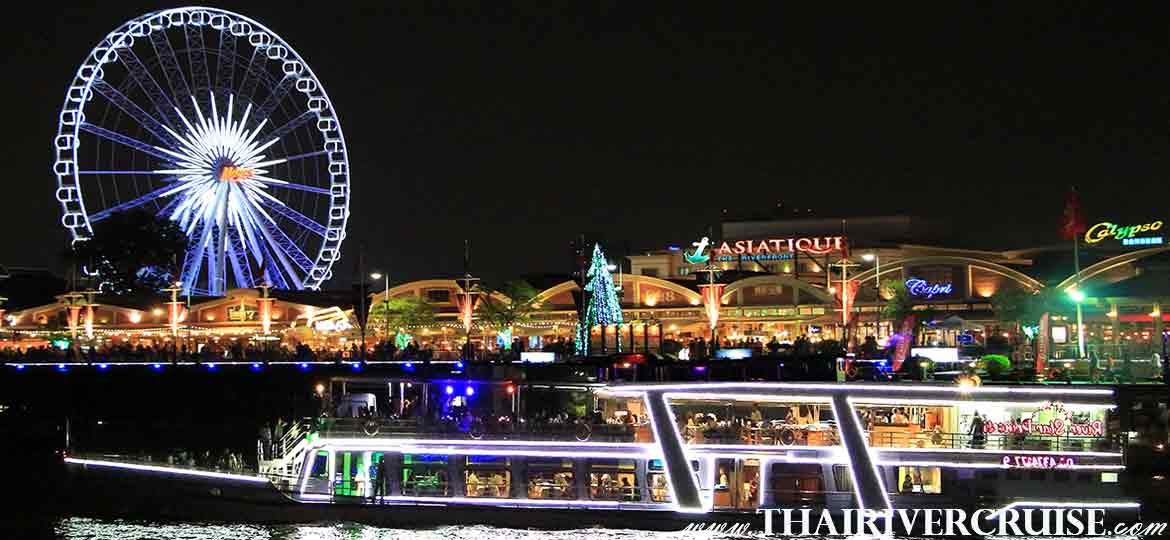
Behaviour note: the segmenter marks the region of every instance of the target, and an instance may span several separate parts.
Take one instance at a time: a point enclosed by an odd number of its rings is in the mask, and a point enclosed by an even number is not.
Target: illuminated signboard
[[[759,240],[739,240],[732,242],[725,242],[715,251],[716,261],[731,261],[740,259],[751,261],[791,260],[795,253],[802,252],[814,255],[823,255],[831,252],[843,250],[846,240],[844,236],[818,237],[778,238]]]
[[[1018,468],[1043,469],[1071,468],[1075,466],[1075,461],[1072,457],[1062,456],[1040,456],[1018,455],[1002,456],[1001,464],[1006,467]]]
[[[1087,230],[1084,237],[1086,243],[1093,244],[1106,240],[1115,240],[1126,246],[1149,245],[1158,245],[1163,244],[1163,237],[1149,234],[1160,230],[1164,223],[1160,220],[1144,224],[1124,226],[1108,222],[1097,223]]]
[[[985,433],[998,434],[1035,434],[1061,436],[1065,435],[1076,436],[1104,436],[1104,426],[1102,421],[1098,420],[1089,421],[1085,418],[1078,422],[1060,402],[1050,402],[1043,407],[1033,412],[1032,417],[1047,413],[1054,417],[1046,422],[1037,421],[1032,418],[1002,422],[986,421],[983,428]]]
[[[242,167],[226,166],[222,168],[220,175],[220,181],[238,181],[250,179],[255,175],[254,169]]]
[[[904,281],[909,293],[914,296],[923,296],[927,299],[933,298],[936,295],[950,295],[953,291],[953,283],[936,283],[932,284],[921,278],[911,278]]]
[[[703,264],[709,261],[710,257],[708,254],[704,254],[704,251],[707,247],[709,243],[709,237],[704,237],[698,242],[693,242],[692,245],[695,249],[690,253],[683,251],[684,259],[690,264]]]

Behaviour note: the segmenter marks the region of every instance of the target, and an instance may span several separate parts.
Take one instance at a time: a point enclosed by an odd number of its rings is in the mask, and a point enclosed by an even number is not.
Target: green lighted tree
[[[610,325],[621,324],[623,320],[622,313],[612,275],[608,267],[608,263],[599,245],[595,244],[590,264],[586,276],[587,281],[584,289],[587,299],[585,320],[579,321],[577,330],[576,351],[578,355],[587,355],[589,351],[590,335],[590,329],[596,325]],[[617,345],[620,351],[620,339]]]
[[[392,335],[400,329],[424,326],[434,323],[434,306],[425,300],[414,296],[394,297],[387,300],[376,300],[371,307],[368,327],[377,333],[382,332],[385,338],[387,332]]]

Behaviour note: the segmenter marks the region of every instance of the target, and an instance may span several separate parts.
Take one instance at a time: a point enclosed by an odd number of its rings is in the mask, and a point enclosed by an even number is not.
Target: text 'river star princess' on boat
[[[212,483],[244,478],[251,487],[284,495],[259,497],[301,519],[324,515],[325,509],[361,508],[361,520],[407,506],[423,511],[463,509],[467,512],[446,512],[439,522],[475,515],[492,521],[511,512],[591,511],[588,519],[628,511],[667,521],[757,516],[760,508],[814,508],[829,509],[1063,507],[1072,504],[1132,515],[1139,505],[1121,492],[1124,436],[1110,432],[1113,389],[1017,385],[968,388],[944,384],[722,383],[575,385],[378,379],[382,394],[355,392],[360,382],[351,379],[320,419],[307,420],[260,449],[260,476],[228,475]],[[168,467],[146,467],[72,456],[67,461],[91,473],[123,469],[190,480],[191,476]],[[578,418],[534,411],[578,407]],[[421,513],[399,513],[386,521],[428,520]],[[234,491],[237,502],[254,496]]]

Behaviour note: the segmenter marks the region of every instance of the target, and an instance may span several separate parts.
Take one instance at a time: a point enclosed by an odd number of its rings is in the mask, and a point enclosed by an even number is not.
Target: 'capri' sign
[[[924,296],[927,300],[937,295],[950,295],[953,291],[953,283],[929,283],[925,280],[918,278],[911,278],[905,281],[908,292],[913,296]]]

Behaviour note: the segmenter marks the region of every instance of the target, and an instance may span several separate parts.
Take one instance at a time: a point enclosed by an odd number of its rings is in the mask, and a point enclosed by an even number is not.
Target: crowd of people
[[[258,362],[301,362],[334,361],[342,362],[362,357],[356,344],[347,349],[314,349],[302,342],[291,347],[286,344],[266,347],[242,340],[214,340],[190,347],[185,343],[170,343],[159,345],[102,344],[95,346],[76,346],[64,349],[50,345],[0,348],[0,362],[12,364],[19,363],[48,363],[71,362],[101,363],[106,362],[132,362],[149,363],[253,361]],[[415,360],[423,363],[433,358],[433,350],[419,346],[415,341],[401,350],[392,345],[379,344],[366,356],[366,360]]]

